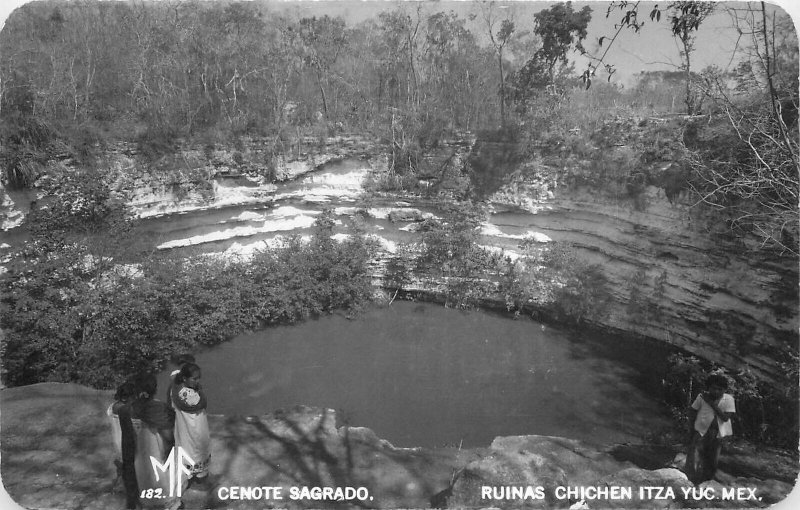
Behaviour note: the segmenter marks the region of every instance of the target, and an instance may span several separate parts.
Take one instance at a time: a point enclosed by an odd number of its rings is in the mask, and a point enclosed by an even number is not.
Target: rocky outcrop
[[[305,138],[295,142],[292,147],[285,147],[272,138],[243,138],[237,146],[225,146],[189,144],[175,148],[175,152],[155,158],[144,158],[137,146],[127,143],[119,143],[109,149],[104,159],[105,175],[109,186],[135,216],[144,217],[214,208],[237,204],[268,202],[270,192],[275,190],[274,183],[292,180],[329,162],[346,157],[369,158],[376,152],[374,140],[358,136],[341,136],[323,139]],[[246,191],[233,194],[225,192],[230,182],[243,186]]]
[[[670,186],[680,168],[663,158],[674,157],[675,148],[664,146],[645,163],[633,197],[622,183],[616,195],[594,183],[591,165],[570,152],[562,161],[564,167],[555,172],[548,159],[521,162],[516,170],[503,178],[503,186],[488,199],[495,212],[527,210],[529,228],[552,240],[572,243],[587,261],[601,265],[609,294],[605,313],[590,318],[598,328],[642,336],[666,342],[735,370],[749,370],[776,382],[785,371],[782,366],[797,349],[800,306],[797,257],[781,257],[759,249],[751,240],[708,230],[708,223]],[[344,157],[376,157],[376,142],[357,137],[339,137],[323,141],[308,139],[299,146],[306,148],[276,157],[270,152],[275,140],[245,140],[238,148],[192,145],[144,165],[136,146],[121,144],[111,147],[104,163],[110,185],[136,216],[151,216],[248,203],[260,204],[272,201],[276,181],[292,179],[328,161]],[[463,162],[472,142],[443,144],[427,164],[431,170],[427,184],[439,192],[453,159]],[[417,222],[425,217],[413,208],[395,209],[388,214],[392,222]],[[3,205],[17,223],[23,212],[3,195]],[[605,138],[613,139],[636,130],[628,124],[622,124]],[[616,149],[630,160],[634,153],[628,146]],[[412,200],[415,207],[423,203],[421,197],[393,197]],[[0,247],[0,256],[4,257],[9,248]],[[641,143],[624,138],[622,143]]]
[[[687,188],[692,176],[684,140],[688,119],[615,117],[607,120],[591,134],[572,134],[554,143],[530,146],[527,157],[489,199],[496,211],[523,210],[532,213],[528,226],[554,239],[575,245],[585,260],[600,265],[608,283],[609,298],[606,312],[592,318],[597,326],[663,341],[737,371],[744,370],[777,382],[785,373],[784,364],[796,366],[800,305],[797,288],[799,257],[762,248],[760,239],[736,232],[726,224],[727,217],[696,205],[697,198]],[[498,155],[486,154],[483,159],[504,158],[505,150]]]
[[[798,327],[798,267],[796,258],[777,256],[754,246],[750,240],[712,233],[689,205],[668,201],[663,189],[650,186],[645,189],[646,208],[638,209],[632,200],[612,198],[586,188],[562,189],[541,186],[541,178],[532,185],[539,190],[536,195],[525,193],[523,199],[536,198],[529,225],[555,240],[568,242],[579,249],[585,259],[602,266],[612,300],[606,314],[596,319],[598,326],[644,336],[666,342],[733,369],[753,369],[757,374],[776,380],[782,375],[781,363],[789,362],[788,352],[796,351]],[[518,207],[520,202],[508,199],[520,195],[507,191],[494,199],[495,207]]]
[[[797,474],[797,461],[778,454],[754,453],[750,459],[751,468],[760,461],[763,466],[782,467],[775,470],[752,471],[744,478],[722,473],[718,480],[701,487],[714,489],[715,499],[694,500],[682,491],[696,489],[679,469],[669,466],[646,470],[627,460],[620,460],[613,449],[564,438],[536,436],[499,437],[487,448],[397,449],[368,429],[339,424],[333,410],[299,407],[260,416],[210,416],[213,486],[190,486],[183,498],[185,508],[427,508],[500,507],[566,508],[584,501],[580,508],[609,508],[764,507],[786,497],[793,484],[774,476]],[[112,394],[70,384],[44,383],[0,391],[0,424],[3,484],[14,501],[28,508],[93,509],[122,508],[124,504],[121,482],[115,479],[110,431],[105,412]],[[631,498],[593,497],[615,488],[630,488]],[[346,486],[358,490],[358,497],[341,501],[320,498],[332,497],[338,487],[347,499]],[[642,498],[639,487],[660,487],[665,498],[657,499],[654,491]],[[740,499],[722,500],[723,489],[742,489]],[[252,499],[240,497],[248,489]],[[758,500],[743,499],[753,493]],[[666,497],[668,487],[675,496]],[[230,498],[237,490],[240,499]],[[723,469],[729,460],[723,455]],[[585,498],[576,495],[583,488]]]

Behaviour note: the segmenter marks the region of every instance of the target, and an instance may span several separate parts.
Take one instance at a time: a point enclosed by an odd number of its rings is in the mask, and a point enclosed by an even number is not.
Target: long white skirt
[[[210,436],[206,411],[202,410],[198,413],[192,413],[176,410],[175,423],[175,446],[182,448],[186,455],[193,460],[194,464],[184,463],[194,476],[200,478],[207,475],[210,457]]]

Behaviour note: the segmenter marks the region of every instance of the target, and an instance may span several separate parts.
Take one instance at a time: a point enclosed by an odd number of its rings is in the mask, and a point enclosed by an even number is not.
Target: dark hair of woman
[[[180,371],[176,376],[175,380],[177,384],[183,384],[187,379],[200,373],[200,367],[193,363],[186,363],[181,367]]]

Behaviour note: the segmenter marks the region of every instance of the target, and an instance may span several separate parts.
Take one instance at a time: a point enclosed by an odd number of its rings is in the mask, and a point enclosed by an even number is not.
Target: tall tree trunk
[[[681,38],[684,49],[685,59],[685,102],[687,111],[687,115],[694,115],[694,102],[691,95],[691,59],[690,55],[692,50],[691,45],[691,41],[689,40],[688,35]]]
[[[504,71],[502,59],[502,48],[498,52],[498,59],[500,78],[500,106],[501,126],[505,127],[505,94]]]
[[[328,119],[328,111],[327,100],[325,92],[323,85],[320,71],[319,70],[314,74],[316,74],[319,88],[323,105],[323,109],[324,117],[327,122]]]

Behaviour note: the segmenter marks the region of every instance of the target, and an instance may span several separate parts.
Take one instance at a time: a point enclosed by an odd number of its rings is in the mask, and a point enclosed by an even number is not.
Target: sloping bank
[[[363,427],[338,426],[334,410],[297,408],[256,417],[211,416],[212,470],[218,486],[205,492],[191,487],[184,496],[185,508],[423,508],[436,507],[567,508],[579,498],[582,487],[588,508],[762,508],[784,499],[791,490],[797,473],[797,462],[782,454],[736,445],[723,456],[721,480],[694,487],[678,469],[671,451],[646,450],[624,445],[592,445],[576,440],[539,436],[499,437],[485,448],[398,449]],[[5,488],[15,501],[27,508],[92,509],[124,508],[121,482],[114,483],[110,429],[104,414],[112,394],[71,384],[43,383],[0,391],[2,437],[2,477]],[[363,500],[337,501],[316,499],[326,494],[313,487],[343,488],[358,488]],[[727,487],[740,497],[736,499],[694,499],[694,495],[722,496]],[[261,499],[229,499],[241,486]],[[270,498],[264,499],[264,487],[277,488],[269,491]],[[661,488],[644,490],[643,500],[640,486]],[[626,488],[630,488],[631,498],[625,498]],[[593,498],[608,492],[608,498]]]

